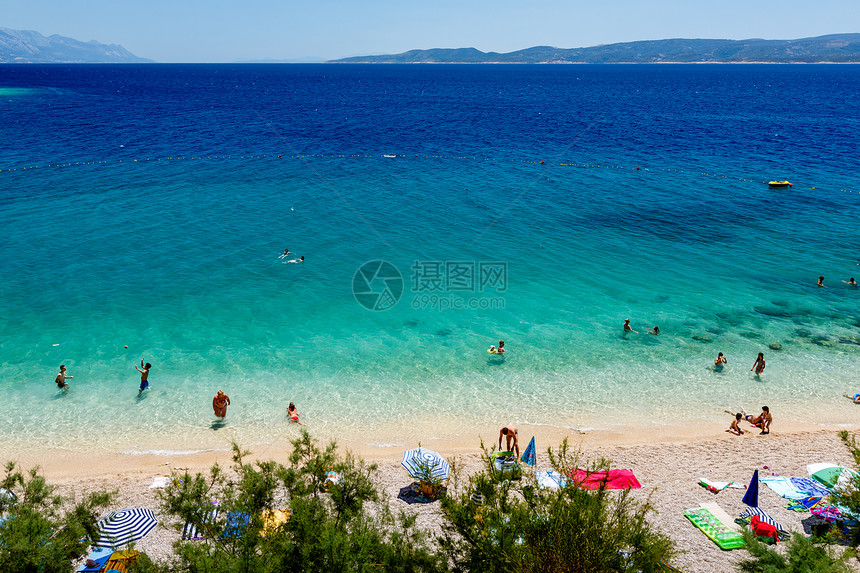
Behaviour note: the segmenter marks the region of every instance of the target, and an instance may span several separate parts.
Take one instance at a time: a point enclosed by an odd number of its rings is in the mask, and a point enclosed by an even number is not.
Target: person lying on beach
[[[822,276],[820,276],[817,283],[817,286],[822,287],[824,286],[823,281],[824,281],[824,277]]]
[[[297,424],[301,425],[301,422],[299,420],[299,415],[296,407],[293,402],[290,402],[288,407],[287,412],[291,419],[291,422],[297,423]]]
[[[744,418],[754,426],[759,428],[762,430],[759,434],[769,434],[769,428],[772,422],[772,417],[767,406],[762,406],[762,413],[756,416],[747,414],[742,408],[744,414]]]
[[[59,372],[55,378],[55,382],[60,389],[67,390],[69,386],[66,380],[74,377],[66,374],[66,368],[63,364],[59,368]]]
[[[625,332],[630,332],[637,333],[637,331],[633,330],[631,326],[630,325],[630,320],[628,317],[624,322],[624,327],[623,327]]]
[[[648,334],[657,335],[659,335],[660,334],[659,327],[655,325],[652,329],[649,329]]]
[[[139,390],[139,394],[140,394],[149,387],[148,375],[151,368],[151,364],[149,363],[144,364],[144,362],[141,357],[140,368],[136,366],[135,367],[136,370],[141,373],[141,377]]]
[[[844,394],[844,395],[855,403],[860,403],[860,394],[856,394],[852,396],[847,393]]]
[[[858,284],[855,280],[854,277],[852,277],[848,280],[850,281],[841,281],[843,282],[849,285],[849,286],[856,287],[858,286]]]
[[[755,375],[758,377],[764,370],[766,366],[764,356],[763,358],[763,353],[760,352],[753,366],[749,371],[755,371]]]
[[[503,435],[506,439],[506,451],[515,451],[517,458],[519,458],[520,454],[518,443],[518,430],[513,424],[509,424],[500,429],[499,442],[499,448],[501,451],[501,446]],[[512,441],[513,443],[514,450],[511,450]]]
[[[735,413],[735,419],[731,423],[729,428],[724,431],[737,435],[741,435],[745,432],[740,428],[739,423],[742,418],[742,413]],[[727,410],[724,412],[731,414],[731,412]]]
[[[717,357],[716,357],[714,361],[715,369],[719,369],[721,370],[724,365],[727,364],[727,360],[723,353],[719,352]]]
[[[212,403],[215,415],[223,419],[226,417],[226,409],[227,405],[230,405],[230,399],[223,391],[219,389],[217,393],[213,399],[213,403]]]

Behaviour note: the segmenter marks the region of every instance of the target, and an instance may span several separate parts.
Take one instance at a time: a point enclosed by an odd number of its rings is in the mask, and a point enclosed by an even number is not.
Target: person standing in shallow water
[[[765,360],[762,353],[760,352],[753,366],[750,371],[754,371],[757,378],[764,370],[766,365]]]
[[[624,324],[623,328],[625,333],[630,332],[637,333],[637,331],[633,330],[631,326],[630,325],[630,320],[631,319],[627,318],[624,320]]]
[[[151,368],[151,364],[149,363],[144,364],[143,358],[142,360],[141,358],[140,367],[135,366],[136,370],[141,373],[141,377],[139,390],[139,394],[140,394],[149,387],[148,375]]]
[[[219,389],[217,393],[213,399],[213,403],[212,403],[215,416],[219,417],[223,420],[226,416],[226,409],[227,405],[230,405],[230,399],[223,391]]]
[[[74,377],[66,374],[66,368],[63,364],[59,368],[59,372],[55,378],[55,382],[61,390],[68,390],[69,385],[66,382],[67,379],[71,379]]]
[[[723,366],[727,364],[727,360],[723,353],[720,351],[714,361],[715,369],[722,370]]]

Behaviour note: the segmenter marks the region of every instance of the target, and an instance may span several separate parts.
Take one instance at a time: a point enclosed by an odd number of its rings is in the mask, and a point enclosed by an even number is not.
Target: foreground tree
[[[252,464],[245,461],[248,454],[234,445],[233,467],[227,472],[215,464],[207,475],[180,475],[162,494],[163,511],[195,525],[205,538],[200,541],[180,541],[175,544],[177,558],[174,563],[158,565],[142,559],[137,571],[205,571],[209,573],[244,571],[259,573],[288,571],[317,572],[357,571],[432,572],[444,570],[443,561],[428,548],[427,536],[416,529],[414,518],[392,515],[386,503],[379,503],[379,496],[371,478],[377,468],[349,455],[339,456],[333,442],[322,450],[305,430],[294,442],[288,467],[269,461]],[[290,512],[288,520],[275,526],[267,525],[267,516],[287,507]],[[327,472],[338,473],[339,483],[326,487]],[[212,520],[213,502],[217,502],[218,516]],[[366,505],[375,501],[373,514]]]
[[[47,483],[36,467],[25,474],[17,470],[15,463],[9,462],[6,466],[5,476],[0,484],[0,516],[5,517],[0,526],[0,570],[4,573],[64,573],[72,571],[71,560],[80,556],[85,552],[91,540],[99,539],[95,525],[101,510],[109,504],[113,494],[106,492],[90,493],[80,502],[55,494],[56,488]]]
[[[645,519],[653,509],[649,502],[636,502],[628,491],[588,490],[577,488],[570,480],[560,489],[539,489],[533,476],[524,476],[522,486],[494,474],[490,457],[484,450],[485,470],[469,478],[468,484],[459,495],[448,496],[441,502],[447,518],[441,543],[457,571],[508,572],[596,573],[635,571],[646,573],[665,570],[675,551],[669,538],[653,529]],[[571,453],[566,439],[556,453],[549,449],[551,466],[562,475],[568,475],[579,466],[579,455]],[[608,469],[608,462],[586,465],[589,470]]]
[[[792,533],[781,553],[760,541],[747,529],[743,534],[747,543],[746,547],[753,558],[739,563],[739,570],[749,573],[848,573],[853,570],[848,563],[854,555],[854,551],[846,550],[840,554],[839,550],[827,544],[826,540],[819,538],[809,538],[797,533]]]

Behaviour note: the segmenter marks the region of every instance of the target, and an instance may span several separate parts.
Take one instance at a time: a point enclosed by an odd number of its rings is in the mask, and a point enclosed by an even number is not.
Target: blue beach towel
[[[110,548],[97,547],[87,556],[87,560],[92,560],[97,564],[92,567],[87,567],[86,562],[76,571],[79,573],[94,573],[102,570],[114,551]]]
[[[802,492],[807,496],[822,496],[822,497],[831,495],[832,491],[810,478],[804,477],[799,478],[793,476],[790,480],[798,490]]]
[[[758,479],[778,495],[786,499],[799,500],[807,498],[811,494],[799,490],[789,478],[782,476],[765,476]]]

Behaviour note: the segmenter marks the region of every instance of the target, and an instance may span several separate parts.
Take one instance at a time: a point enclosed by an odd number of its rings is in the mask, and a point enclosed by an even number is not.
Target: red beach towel
[[[602,487],[606,489],[638,489],[642,487],[632,471],[628,469],[621,469],[605,471],[589,472],[580,469],[576,469],[571,476],[578,488],[597,490]]]

